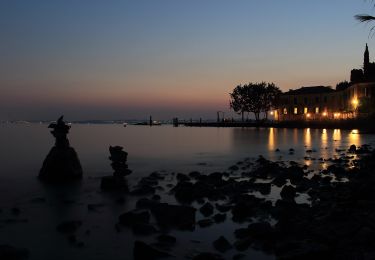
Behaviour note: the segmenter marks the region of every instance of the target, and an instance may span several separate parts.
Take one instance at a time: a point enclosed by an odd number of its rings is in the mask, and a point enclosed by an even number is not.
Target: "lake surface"
[[[339,155],[341,149],[347,149],[352,144],[358,145],[369,144],[375,147],[375,135],[361,135],[357,131],[314,129],[238,128],[198,128],[163,126],[150,126],[94,125],[73,124],[69,135],[70,143],[77,152],[84,170],[84,177],[81,183],[68,188],[52,188],[39,182],[36,177],[45,157],[55,142],[46,124],[0,124],[0,156],[1,160],[0,185],[0,244],[7,244],[30,249],[32,259],[132,259],[133,240],[137,238],[127,228],[119,233],[115,231],[114,226],[120,214],[134,207],[135,198],[125,198],[125,204],[118,204],[112,196],[100,192],[100,176],[112,174],[109,158],[108,145],[120,145],[129,153],[128,158],[129,167],[134,173],[128,177],[130,185],[134,185],[140,178],[154,171],[169,173],[176,172],[188,173],[197,170],[207,174],[216,171],[226,171],[228,167],[245,158],[256,158],[261,155],[272,160],[291,160],[308,165],[313,169],[322,169],[327,166],[318,160],[306,160],[305,156],[328,159]],[[214,251],[210,243],[223,234],[233,242],[233,227],[241,225],[228,222],[192,232],[175,231],[173,235],[177,236],[179,241],[174,250],[175,254],[190,255],[196,250]],[[65,237],[56,232],[56,225],[62,221],[80,218],[84,224],[77,234],[77,239],[85,243],[85,247],[80,249],[70,246]],[[247,252],[256,259],[274,259],[256,251]],[[88,211],[87,204],[100,204],[101,208],[96,212]],[[14,207],[21,209],[21,214],[16,216],[10,211]],[[141,240],[153,242],[152,237],[142,237]],[[237,252],[233,250],[224,256],[230,257]],[[294,154],[289,153],[290,148],[295,150]],[[312,154],[305,151],[314,150]]]

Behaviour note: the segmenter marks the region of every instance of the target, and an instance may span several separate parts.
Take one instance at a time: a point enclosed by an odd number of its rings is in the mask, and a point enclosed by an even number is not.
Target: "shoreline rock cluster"
[[[194,256],[193,259],[225,259],[219,254],[235,249],[233,259],[239,259],[244,256],[242,252],[250,248],[262,251],[279,259],[315,259],[319,258],[342,259],[371,259],[375,257],[375,244],[371,239],[375,234],[375,196],[373,196],[375,181],[373,170],[375,166],[375,153],[368,146],[352,147],[339,158],[327,160],[330,164],[327,169],[314,174],[305,167],[292,162],[288,165],[284,162],[273,162],[260,157],[254,163],[246,160],[231,167],[229,172],[217,172],[206,175],[194,171],[189,174],[176,174],[176,185],[169,185],[169,192],[180,204],[173,205],[161,202],[154,194],[160,183],[164,181],[162,176],[154,173],[140,181],[145,192],[138,201],[135,209],[120,215],[118,224],[132,229],[135,234],[149,235],[164,234],[172,229],[193,230],[198,227],[205,228],[230,218],[234,222],[239,223],[243,226],[233,231],[236,239],[230,242],[224,234],[211,243],[217,252],[203,252]],[[167,247],[157,247],[143,243],[142,251],[159,252],[148,258],[138,258],[139,240],[133,250],[135,259],[153,259],[171,257]],[[266,196],[270,194],[273,186],[280,188],[280,199],[274,203],[258,194]],[[303,203],[296,203],[296,197],[304,193],[309,199]],[[197,220],[195,212],[199,212],[205,218]],[[198,203],[199,207],[192,207],[193,203]],[[360,156],[355,160],[354,155]]]
[[[375,235],[375,206],[374,185],[375,152],[367,144],[360,147],[353,145],[346,151],[339,150],[340,157],[326,159],[313,157],[314,149],[307,150],[305,160],[316,160],[327,164],[327,168],[316,173],[295,162],[270,161],[261,156],[255,161],[247,159],[229,167],[227,171],[205,174],[195,171],[188,174],[177,173],[172,180],[157,172],[142,178],[130,191],[125,176],[130,174],[127,163],[127,153],[119,146],[109,147],[111,164],[114,171],[113,175],[102,177],[100,186],[103,191],[120,191],[131,196],[138,197],[135,208],[120,215],[115,225],[117,232],[129,228],[136,236],[156,236],[157,243],[149,244],[139,240],[135,241],[133,252],[134,259],[155,259],[176,257],[171,253],[178,239],[169,233],[174,230],[193,231],[198,228],[205,228],[226,221],[233,221],[242,227],[232,230],[235,238],[232,242],[226,238],[229,234],[223,234],[212,242],[212,247],[216,252],[199,252],[190,257],[194,260],[205,259],[224,259],[223,253],[233,252],[232,259],[246,259],[245,251],[249,249],[259,250],[280,259],[375,259],[375,244],[372,239]],[[70,126],[66,125],[61,116],[56,124],[50,124],[56,142],[43,164],[39,177],[44,180],[68,180],[77,179],[82,176],[82,169],[74,149],[70,147],[67,136]],[[17,252],[12,247],[2,246],[0,253]],[[64,232],[72,226],[70,222],[57,228],[59,232]],[[69,237],[77,247],[83,246],[84,242],[77,242],[73,233]],[[174,197],[175,203],[161,201],[164,195]],[[302,195],[306,198],[302,203],[295,200]],[[273,196],[280,197],[276,201],[269,198]],[[288,153],[293,154],[295,150],[291,148]],[[279,190],[277,195],[272,193],[275,189]]]

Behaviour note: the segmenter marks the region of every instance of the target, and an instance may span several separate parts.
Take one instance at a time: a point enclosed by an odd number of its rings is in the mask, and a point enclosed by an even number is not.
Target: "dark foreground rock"
[[[202,252],[204,253],[201,253],[197,255],[192,259],[194,260],[224,260],[224,258],[220,255],[212,253],[206,252]]]
[[[213,242],[213,245],[215,249],[222,253],[223,253],[232,248],[232,246],[229,242],[224,236],[220,236],[218,239]]]
[[[151,211],[155,218],[158,224],[162,227],[170,228],[175,227],[179,229],[184,229],[193,230],[195,225],[195,215],[196,209],[192,207],[188,206],[176,205],[172,205],[165,203],[158,203],[151,207]]]
[[[0,259],[3,260],[24,260],[29,258],[29,252],[27,249],[21,248],[16,248],[9,245],[0,245]]]
[[[134,260],[150,260],[171,257],[171,255],[167,253],[154,248],[151,246],[141,241],[135,241],[134,246],[133,252]]]

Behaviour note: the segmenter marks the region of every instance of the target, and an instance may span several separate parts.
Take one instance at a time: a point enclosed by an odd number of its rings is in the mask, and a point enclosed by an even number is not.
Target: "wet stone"
[[[226,252],[227,251],[232,248],[232,246],[229,242],[224,236],[220,236],[218,239],[213,242],[213,245],[215,249],[222,253]]]
[[[211,203],[208,202],[206,203],[199,209],[202,214],[206,217],[207,217],[213,214],[214,208]]]

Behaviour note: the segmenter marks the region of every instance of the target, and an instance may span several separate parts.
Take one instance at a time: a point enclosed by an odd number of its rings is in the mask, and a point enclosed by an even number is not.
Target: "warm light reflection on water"
[[[340,141],[341,139],[341,130],[339,129],[334,129],[333,132],[333,140],[336,141]]]
[[[327,156],[328,154],[327,155],[328,138],[327,129],[322,129],[321,132],[322,130],[321,138],[320,136],[321,142],[320,146],[321,150],[321,153],[323,158]]]
[[[311,146],[311,133],[310,128],[307,128],[304,133],[304,140],[305,146],[310,148]]]
[[[275,132],[274,128],[269,128],[269,134],[268,143],[268,147],[269,151],[271,151],[275,150]]]
[[[349,139],[351,143],[351,144],[355,144],[357,146],[361,145],[361,135],[360,135],[358,130],[356,129],[354,129],[354,131],[353,129],[349,135]]]

